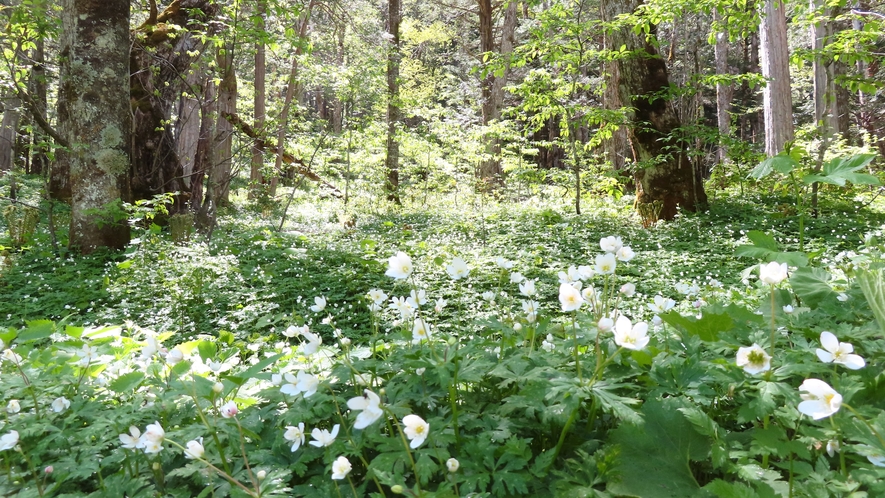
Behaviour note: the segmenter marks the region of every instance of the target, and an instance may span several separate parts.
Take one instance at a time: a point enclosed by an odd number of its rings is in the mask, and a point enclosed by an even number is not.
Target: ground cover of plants
[[[801,252],[798,221],[784,199],[754,195],[719,196],[709,211],[643,229],[627,198],[597,201],[578,217],[545,195],[519,204],[479,196],[439,199],[398,209],[365,205],[345,217],[336,203],[299,192],[282,231],[277,230],[281,213],[237,206],[224,213],[210,243],[201,235],[179,244],[149,219],[135,223],[136,239],[127,251],[84,257],[54,253],[43,223],[29,246],[7,251],[0,281],[2,421],[0,428],[0,491],[5,496],[615,496],[665,497],[880,496],[885,492],[885,421],[881,367],[885,302],[881,208],[867,196],[843,203],[823,194],[820,218],[806,219]]]

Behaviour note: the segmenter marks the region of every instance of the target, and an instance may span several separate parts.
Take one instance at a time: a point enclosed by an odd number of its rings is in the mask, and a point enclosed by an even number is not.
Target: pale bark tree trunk
[[[782,151],[786,143],[794,139],[794,135],[789,64],[789,49],[787,37],[787,26],[783,0],[765,0],[759,32],[760,36],[760,53],[762,73],[767,82],[763,90],[763,108],[765,128],[765,150],[767,155],[772,156]]]
[[[727,148],[722,138],[730,136],[730,115],[732,95],[732,84],[720,81],[716,85],[717,123],[720,139],[718,150],[718,159],[721,164],[727,161]],[[719,12],[719,8],[714,8],[714,21],[722,28],[715,34],[716,40],[714,48],[715,54],[716,74],[721,75],[730,75],[728,62],[729,50],[728,34],[724,24],[724,20]]]
[[[506,59],[512,53],[515,42],[515,32],[518,14],[518,2],[514,1],[507,2],[501,33],[500,44],[496,47],[494,36],[493,15],[495,7],[492,6],[491,0],[478,0],[481,50],[483,54],[496,52]],[[482,124],[486,127],[496,120],[500,119],[504,96],[504,89],[509,73],[509,64],[505,63],[504,73],[500,76],[496,76],[493,72],[489,72],[481,82],[482,98]],[[485,181],[487,186],[500,185],[503,181],[500,154],[501,150],[499,138],[493,133],[487,133],[485,137],[485,156],[480,164],[479,175],[481,179]]]
[[[266,69],[266,49],[263,41],[256,42],[254,84],[254,124],[257,129],[263,131],[266,118],[266,107],[265,103],[266,97],[265,81]],[[262,150],[253,143],[250,174],[250,197],[254,197],[254,191],[265,181],[262,172],[264,164],[264,155]],[[259,0],[257,3],[258,25],[255,27],[259,30],[265,30],[265,18],[267,7],[266,0]]]
[[[200,138],[201,120],[201,99],[205,98],[204,92],[205,76],[202,67],[194,67],[186,77],[187,84],[189,91],[179,97],[176,125],[175,129],[176,133],[175,138],[176,152],[182,168],[183,183],[188,189],[192,188],[198,142]]]
[[[307,36],[307,31],[312,10],[317,2],[311,1],[303,13],[298,31],[300,42],[297,46],[292,60],[283,107],[279,119],[279,128],[277,134],[277,151],[275,162],[274,173],[270,180],[269,195],[275,197],[283,165],[283,154],[285,150],[289,116],[292,103],[299,94],[299,83],[298,78],[299,72],[298,59],[302,53],[302,47]]]
[[[646,221],[674,219],[679,207],[692,212],[708,204],[702,181],[692,167],[686,153],[686,144],[671,135],[681,125],[668,95],[669,82],[666,64],[656,51],[653,43],[635,33],[628,27],[622,27],[611,31],[612,46],[626,46],[626,50],[639,56],[617,60],[620,77],[618,86],[620,101],[634,109],[628,117],[630,124],[628,132],[636,165],[634,176],[637,188],[636,206]],[[636,0],[607,0],[602,3],[603,18],[610,22],[622,13],[633,13],[643,2]]]
[[[390,37],[387,56],[387,134],[385,167],[387,176],[385,187],[388,193],[388,200],[397,204],[401,203],[399,192],[399,142],[397,133],[401,118],[401,112],[399,99],[400,43],[401,0],[388,0],[388,33]]]
[[[59,130],[72,146],[67,155],[70,169],[71,203],[70,245],[88,254],[101,247],[122,248],[129,242],[130,232],[126,220],[114,222],[102,218],[93,211],[130,200],[129,179],[130,165],[131,115],[129,93],[130,0],[62,0],[62,30],[60,46]]]

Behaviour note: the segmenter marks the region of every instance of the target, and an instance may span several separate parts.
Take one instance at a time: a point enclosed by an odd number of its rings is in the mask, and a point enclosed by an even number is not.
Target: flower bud
[[[213,386],[213,391],[217,394],[221,393],[223,391],[224,387],[222,383],[220,382],[216,382]]]
[[[46,466],[44,469],[44,473],[47,474],[51,474],[54,470],[53,466],[49,465],[51,466]]]
[[[262,470],[261,470],[256,473],[256,476],[259,481],[266,479],[266,471]]]
[[[159,471],[161,468],[161,464],[158,462],[154,462],[152,465],[152,469],[155,471]]]
[[[458,460],[454,458],[449,458],[446,462],[446,466],[448,470],[448,471],[452,473],[457,472],[460,466],[460,464]]]
[[[513,327],[514,331],[521,331],[522,329],[522,324],[518,322],[516,323],[514,323]]]
[[[391,492],[394,494],[403,494],[404,490],[403,486],[398,484],[396,485],[391,486]]]

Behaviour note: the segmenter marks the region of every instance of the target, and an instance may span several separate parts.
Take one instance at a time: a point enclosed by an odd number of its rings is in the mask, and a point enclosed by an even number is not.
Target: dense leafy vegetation
[[[210,243],[202,235],[180,243],[150,221],[137,223],[138,237],[126,252],[83,256],[53,254],[43,222],[24,249],[7,251],[2,280],[2,427],[0,489],[13,496],[276,496],[454,495],[513,496],[873,496],[881,493],[885,450],[880,362],[885,352],[881,229],[885,216],[861,191],[852,203],[822,195],[821,217],[805,219],[805,252],[799,252],[799,216],[780,211],[789,199],[756,195],[718,198],[711,211],[642,229],[628,199],[594,201],[589,213],[577,217],[547,200],[535,208],[468,195],[453,209],[414,207],[357,213],[357,224],[344,226],[332,205],[299,192],[284,231],[276,231],[279,213],[242,206],[226,212]]]

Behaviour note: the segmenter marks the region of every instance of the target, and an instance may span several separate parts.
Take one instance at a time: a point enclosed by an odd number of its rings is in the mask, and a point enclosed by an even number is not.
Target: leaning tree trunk
[[[765,129],[765,149],[767,155],[774,156],[783,150],[786,143],[794,138],[790,75],[789,66],[789,50],[787,36],[787,26],[783,0],[765,0],[759,32],[760,36],[760,53],[762,73],[767,82],[763,90],[763,109]]]
[[[71,204],[70,244],[87,254],[101,247],[121,248],[129,242],[130,230],[125,220],[108,219],[110,213],[96,214],[96,210],[109,208],[120,209],[120,202],[131,200],[129,187],[131,122],[129,92],[130,0],[63,0],[62,5],[62,31],[60,45],[59,130],[71,146],[67,158],[70,170]]]
[[[666,64],[649,40],[636,34],[629,26],[618,26],[611,33],[613,47],[625,46],[627,51],[635,56],[618,60],[619,81],[618,85],[621,102],[631,107],[628,132],[634,156],[634,175],[637,189],[636,206],[647,223],[660,219],[669,220],[674,218],[679,209],[694,211],[705,206],[707,201],[701,178],[696,174],[686,154],[687,144],[674,135],[680,126],[680,122],[668,96],[669,82]],[[602,3],[603,18],[610,23],[621,14],[632,13],[643,3],[638,0],[607,0]]]

